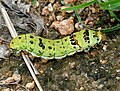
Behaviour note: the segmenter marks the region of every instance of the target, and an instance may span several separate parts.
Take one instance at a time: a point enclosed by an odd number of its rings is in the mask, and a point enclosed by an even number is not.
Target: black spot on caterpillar
[[[54,39],[56,40],[47,39],[37,36],[35,36],[31,34],[25,34],[18,36],[11,41],[10,44],[10,48],[14,49],[18,51],[21,51],[22,50],[30,52],[33,56],[45,58],[43,59],[60,59],[73,54],[76,52],[85,51],[89,51],[90,47],[92,47],[97,44],[99,44],[102,39],[104,38],[102,33],[100,31],[86,30],[81,30],[81,31],[74,33],[69,36],[67,36],[61,39]]]

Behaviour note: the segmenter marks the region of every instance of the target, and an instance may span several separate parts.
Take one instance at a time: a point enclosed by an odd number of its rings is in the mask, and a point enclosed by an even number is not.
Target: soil
[[[120,31],[114,31],[109,33],[105,33],[106,37],[105,41],[95,47],[91,48],[91,49],[88,53],[84,52],[76,53],[74,55],[66,57],[62,59],[57,60],[53,59],[46,62],[44,62],[44,60],[40,58],[36,58],[32,59],[31,57],[31,60],[33,64],[40,74],[38,75],[37,76],[42,87],[44,91],[120,91],[120,37]],[[45,0],[39,0],[40,6],[36,8],[35,6],[30,7],[30,12],[28,13],[18,12],[14,7],[12,11],[10,8],[11,6],[8,4],[3,3],[3,4],[7,11],[16,29],[18,34],[31,33],[36,33],[37,30],[37,35],[39,35],[43,37],[52,39],[64,37],[65,36],[60,35],[60,33],[54,29],[49,28],[48,23],[51,24],[51,20],[50,22],[48,14],[47,16],[41,15],[42,8],[46,6],[49,2]],[[22,79],[16,84],[4,84],[0,83],[0,91],[5,91],[4,89],[8,88],[13,89],[10,91],[15,91],[15,89],[18,89],[17,87],[19,84],[19,89],[18,91],[26,91],[25,87],[24,86],[28,83],[33,81],[33,80],[21,56],[17,56],[16,54],[11,54],[5,58],[1,58],[0,63],[0,81],[4,80],[13,75],[16,70],[20,75]],[[101,29],[109,28],[118,24],[120,23],[111,17],[110,17],[109,13],[106,11],[101,10],[99,6],[97,4],[93,5],[89,6],[91,7],[86,8],[79,14],[84,22],[86,22],[86,25],[91,28],[103,28]],[[6,26],[1,25],[0,28],[0,37],[6,40],[9,41],[12,39]],[[36,85],[31,91],[38,91],[38,89]],[[92,13],[90,8],[94,8],[97,13]],[[65,18],[71,16],[75,13],[74,12],[71,14],[66,14]],[[3,45],[7,45],[9,44],[5,41],[1,44]],[[56,15],[62,14],[59,12],[54,12],[57,13]],[[77,21],[76,17],[75,19],[75,23]],[[26,0],[27,4],[29,2]],[[6,47],[9,49],[8,45]],[[60,0],[57,1],[60,3]],[[1,14],[0,14],[1,17],[3,15]],[[118,11],[115,13],[119,13]],[[2,23],[2,19],[0,22]],[[76,29],[74,32],[77,31]],[[81,2],[76,2],[79,3]],[[39,21],[34,21],[37,20]]]

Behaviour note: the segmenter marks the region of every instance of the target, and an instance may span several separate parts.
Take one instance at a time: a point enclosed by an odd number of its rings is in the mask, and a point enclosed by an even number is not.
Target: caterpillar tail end
[[[102,36],[102,41],[105,41],[106,39],[106,37],[104,33],[100,31],[100,33]]]

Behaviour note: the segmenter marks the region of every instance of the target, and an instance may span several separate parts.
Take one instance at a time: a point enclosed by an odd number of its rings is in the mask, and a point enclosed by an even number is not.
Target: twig
[[[3,17],[7,26],[12,37],[15,38],[17,36],[17,33],[4,7],[4,6],[2,6],[0,1],[0,8],[3,15]],[[29,61],[30,61],[27,55],[24,54],[22,51],[22,56],[37,86],[40,91],[43,91],[42,87],[41,86],[35,74],[34,74],[34,72],[31,67],[30,64],[29,64],[30,62]],[[28,61],[29,60],[29,61]]]

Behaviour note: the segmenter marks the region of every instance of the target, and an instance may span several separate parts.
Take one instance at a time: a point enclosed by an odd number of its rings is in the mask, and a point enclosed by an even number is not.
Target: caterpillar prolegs
[[[61,39],[54,39],[56,40],[47,39],[37,36],[35,36],[31,34],[26,34],[20,35],[13,39],[10,43],[10,48],[14,49],[18,51],[22,51],[21,50],[30,52],[33,56],[40,57],[46,59],[60,59],[73,54],[76,52],[84,51],[88,51],[89,49],[95,45],[100,43],[101,40],[102,42],[103,37],[102,33],[100,31],[86,30],[82,30],[78,32],[76,32],[74,33],[69,36],[67,36]]]

